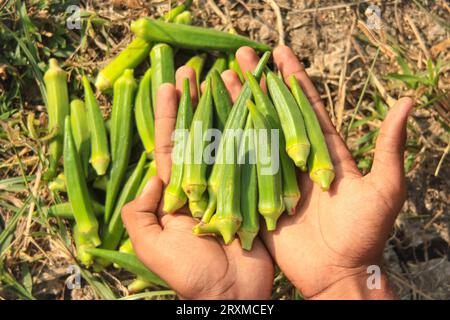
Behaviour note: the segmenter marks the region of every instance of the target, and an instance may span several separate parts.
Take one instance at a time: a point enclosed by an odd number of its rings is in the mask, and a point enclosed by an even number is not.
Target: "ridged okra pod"
[[[151,177],[156,176],[157,173],[156,168],[156,161],[154,160],[152,160],[148,166],[147,170],[139,186],[137,193],[137,195],[140,195],[149,181],[150,181]]]
[[[83,100],[76,99],[71,102],[70,107],[70,116],[73,136],[81,161],[85,175],[87,176],[89,167],[90,147],[90,134],[88,125],[87,120],[87,115],[85,106]]]
[[[208,197],[207,192],[204,192],[200,200],[193,201],[189,201],[189,209],[191,213],[191,215],[195,218],[202,218],[207,208],[208,202]]]
[[[98,258],[108,262],[108,264],[113,263],[117,264],[122,268],[128,271],[137,275],[137,276],[150,282],[164,287],[169,287],[166,283],[142,264],[134,254],[119,252],[112,250],[103,249],[97,248],[90,248],[86,250],[90,254]]]
[[[197,50],[207,50],[234,51],[243,46],[248,46],[260,51],[268,51],[272,49],[269,46],[252,40],[246,37],[216,30],[200,27],[185,25],[170,23],[165,22],[148,18],[141,18],[131,23],[131,29],[134,34],[150,42],[160,42],[183,48]]]
[[[240,204],[242,219],[242,223],[237,233],[239,237],[242,249],[251,250],[254,241],[259,231],[258,197],[257,182],[257,172],[256,165],[254,161],[256,156],[255,151],[253,126],[251,116],[247,116],[247,121],[242,139],[239,153],[239,157],[241,165],[241,173]]]
[[[286,151],[286,144],[284,136],[281,130],[281,126],[279,117],[275,108],[268,96],[263,91],[260,86],[260,85],[250,72],[247,75],[247,76],[253,95],[257,109],[265,118],[268,122],[271,128],[280,130],[279,135],[279,149],[282,178],[283,194],[283,199],[287,213],[293,215],[301,195],[298,184],[296,172],[294,163],[289,157]]]
[[[185,149],[187,145],[188,136],[193,116],[193,110],[190,93],[189,81],[186,77],[183,82],[183,90],[179,105],[174,136],[174,144],[172,156],[172,165],[170,181],[164,193],[164,206],[163,211],[167,213],[172,213],[181,208],[187,202],[187,197],[182,187],[184,168]]]
[[[276,229],[277,220],[285,209],[284,202],[282,196],[282,188],[281,173],[279,168],[273,166],[276,164],[276,158],[271,147],[272,143],[271,127],[269,123],[265,118],[263,114],[259,112],[254,103],[248,100],[247,105],[250,111],[255,130],[255,145],[257,165],[258,189],[259,193],[258,206],[259,213],[264,217],[268,231],[272,231]],[[265,152],[263,152],[262,147],[266,145]],[[267,163],[266,159],[269,159],[269,163]],[[265,136],[264,140],[260,139]]]
[[[56,176],[57,166],[63,152],[64,126],[65,117],[69,114],[69,101],[67,81],[67,75],[65,71],[60,68],[56,59],[50,59],[49,63],[49,67],[44,76],[47,98],[48,126],[49,131],[55,135],[50,141],[49,146],[49,167],[45,178],[49,180]]]
[[[217,151],[215,164],[213,166],[208,182],[208,190],[209,200],[207,209],[202,219],[202,222],[206,223],[210,220],[216,209],[217,199],[217,194],[222,172],[222,161],[217,161],[224,157],[225,150],[224,149],[227,144],[228,137],[233,136],[233,131],[244,128],[247,115],[248,115],[248,110],[246,106],[246,101],[251,98],[252,93],[248,83],[246,82],[242,88],[240,93],[230,112],[225,125],[224,132]],[[257,66],[254,71],[254,75],[256,79],[260,79],[271,54],[270,52],[266,52],[261,58]]]
[[[105,124],[103,117],[96,98],[92,90],[91,86],[87,77],[83,76],[82,80],[84,89],[85,99],[85,104],[87,115],[87,122],[90,134],[90,146],[91,150],[90,155],[90,161],[92,166],[98,175],[104,175],[106,172],[111,160],[109,151],[107,135]]]
[[[283,81],[276,75],[270,71],[267,74],[267,84],[272,100],[273,101],[280,119],[281,125],[286,141],[286,150],[288,154],[294,162],[302,171],[306,171],[307,165],[307,161],[310,150],[310,143],[306,132],[305,123],[302,115],[293,96]]]
[[[311,145],[311,153],[308,160],[308,163],[310,178],[322,188],[322,190],[327,191],[335,177],[334,167],[330,157],[327,145],[316,114],[294,75],[290,75],[289,79],[292,93],[298,104],[304,118],[307,132]]]
[[[215,123],[214,127],[221,131],[224,129],[227,119],[232,107],[232,101],[228,91],[221,77],[220,73],[216,70],[212,70],[210,74],[211,80],[213,98],[215,110],[215,118],[214,116]]]
[[[56,204],[48,208],[48,215],[51,216],[68,219],[74,219],[73,211],[70,202],[65,202],[63,203]],[[94,214],[98,217],[103,215],[104,211],[104,206],[96,201],[92,201],[92,206]]]
[[[195,70],[197,88],[200,94],[200,85],[201,77],[206,58],[207,58],[207,54],[203,53],[194,56],[187,61],[185,65],[190,67]]]
[[[235,137],[230,140],[230,142],[233,146],[233,155],[232,159],[228,159],[223,165],[223,169],[222,178],[218,189],[217,200],[217,206],[216,213],[208,224],[205,225],[201,223],[195,226],[193,230],[194,234],[215,233],[221,235],[225,244],[230,244],[233,240],[237,231],[238,231],[242,221],[240,202],[241,197],[240,190],[241,185],[240,176],[241,167],[238,163],[238,152],[237,145],[239,141],[239,137]]]
[[[138,91],[136,95],[135,108],[135,118],[137,130],[139,134],[141,140],[146,152],[149,154],[153,152],[155,144],[154,139],[154,114],[152,106],[151,89],[151,78],[152,72],[150,67],[145,73],[140,82],[139,85]]]
[[[137,86],[136,82],[133,76],[133,70],[127,69],[122,76],[118,79],[114,85],[114,97],[112,109],[110,137],[111,145],[112,165],[108,181],[107,188],[105,206],[105,222],[109,222],[117,196],[125,176],[130,157],[132,133],[132,119],[131,119],[134,96]]]
[[[81,163],[72,134],[70,119],[68,115],[65,120],[64,145],[64,172],[67,183],[67,192],[69,200],[71,204],[73,214],[76,222],[76,226],[78,237],[83,248],[88,246],[95,247],[101,243],[98,233],[98,222],[95,216],[92,204]],[[83,264],[89,265],[93,262],[89,255],[85,255],[83,249],[79,248],[81,253],[80,258]]]
[[[130,201],[135,197],[143,176],[146,159],[145,152],[141,156],[137,165],[130,177],[123,187],[114,210],[109,223],[104,225],[102,235],[102,243],[101,248],[114,250],[120,243],[120,241],[124,233],[124,227],[121,218],[121,211],[124,205]],[[106,266],[105,261],[100,261],[100,265]]]
[[[209,75],[213,70],[217,70],[219,73],[220,74],[226,70],[228,69],[228,64],[226,56],[224,54],[220,54],[216,59],[210,70],[208,72]]]
[[[242,83],[244,83],[245,79],[242,71],[237,60],[234,52],[232,52],[228,54],[228,68],[231,70],[235,71],[239,78]]]
[[[151,90],[152,96],[152,104],[155,109],[157,106],[157,96],[160,85],[164,83],[168,83],[175,84],[174,58],[173,49],[168,45],[163,43],[159,43],[154,46],[150,52],[150,56],[152,72],[151,80],[152,84]]]
[[[207,79],[204,93],[200,99],[192,121],[187,143],[182,184],[183,189],[190,201],[197,201],[201,200],[202,196],[206,189],[207,185],[207,179],[206,175],[208,166],[204,157],[204,151],[207,144],[206,138],[207,136],[207,131],[212,127],[213,117],[213,104],[211,90],[211,83],[210,79]]]

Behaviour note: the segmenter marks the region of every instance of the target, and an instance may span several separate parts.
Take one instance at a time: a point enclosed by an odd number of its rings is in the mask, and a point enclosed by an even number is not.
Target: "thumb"
[[[398,100],[394,106],[389,112],[382,124],[376,144],[374,160],[371,172],[369,176],[374,183],[380,186],[380,190],[385,190],[389,192],[403,192],[404,184],[404,150],[406,139],[406,128],[408,116],[414,106],[414,102],[410,97],[405,97]]]
[[[153,176],[150,180],[139,197],[125,205],[122,210],[122,219],[135,249],[136,250],[140,243],[144,243],[148,240],[143,239],[153,238],[159,235],[161,228],[156,214],[161,197],[163,188],[162,181],[157,176]]]

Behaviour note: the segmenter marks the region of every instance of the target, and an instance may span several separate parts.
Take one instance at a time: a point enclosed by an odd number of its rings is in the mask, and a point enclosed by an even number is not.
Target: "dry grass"
[[[380,6],[383,25],[382,31],[370,30],[361,21],[367,21],[363,13],[369,1],[320,0],[228,1],[194,1],[193,12],[195,24],[222,29],[232,26],[240,33],[273,45],[284,42],[293,48],[303,62],[319,89],[335,124],[347,141],[361,169],[366,173],[370,168],[374,140],[385,111],[399,95],[414,95],[419,102],[409,123],[406,161],[409,197],[397,221],[395,230],[386,248],[385,260],[389,275],[400,297],[404,299],[450,299],[450,289],[448,183],[450,176],[448,161],[450,99],[445,95],[450,88],[450,30],[448,19],[450,8],[445,0],[429,1],[370,1]],[[1,51],[0,60],[0,231],[18,216],[17,223],[8,239],[0,239],[0,273],[0,298],[29,298],[31,294],[38,299],[88,299],[108,296],[110,287],[116,296],[127,296],[126,286],[133,278],[130,274],[113,269],[97,275],[83,274],[84,283],[81,289],[67,290],[68,267],[77,263],[73,257],[74,248],[68,222],[45,217],[45,207],[59,200],[59,195],[51,193],[42,179],[45,163],[45,133],[46,115],[30,65],[12,52]],[[42,26],[37,32],[41,35],[38,58],[46,62],[45,47],[54,54],[64,50],[65,66],[70,72],[74,93],[79,89],[79,77],[82,71],[92,75],[130,41],[129,22],[139,16],[156,16],[168,11],[169,1],[141,1],[137,0],[91,1],[81,1],[90,18],[84,33],[55,28],[55,24],[64,27],[63,11],[49,12],[27,1],[28,16]],[[26,42],[27,37],[19,23],[21,17],[8,0],[0,3],[8,9],[0,15],[0,21]],[[274,287],[274,299],[289,299],[299,297],[283,275],[277,275]],[[410,78],[429,74],[429,60],[435,68],[442,61],[439,79],[432,83],[408,83]],[[406,74],[401,62],[395,58],[398,52],[413,75],[407,80],[386,76],[390,74]],[[55,45],[51,40],[57,36],[73,45]],[[109,113],[110,103],[104,97],[101,104],[105,113]],[[15,43],[13,38],[2,31],[0,38]],[[35,121],[27,122],[30,113],[34,115]],[[6,180],[17,177],[17,181]],[[6,48],[16,48],[17,44]]]

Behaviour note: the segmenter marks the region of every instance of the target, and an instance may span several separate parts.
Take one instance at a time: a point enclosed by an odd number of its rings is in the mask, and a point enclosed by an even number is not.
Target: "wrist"
[[[397,298],[389,286],[388,280],[386,274],[382,272],[378,266],[371,266],[372,268],[368,267],[363,270],[352,275],[347,276],[333,283],[319,293],[309,298],[315,300],[392,300]]]

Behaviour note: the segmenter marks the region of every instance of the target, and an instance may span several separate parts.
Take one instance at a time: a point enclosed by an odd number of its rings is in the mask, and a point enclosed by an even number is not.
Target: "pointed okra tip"
[[[241,247],[245,250],[250,251],[252,248],[254,240],[256,237],[258,232],[256,232],[240,230],[237,233],[240,240]]]
[[[326,169],[320,169],[310,173],[310,178],[321,187],[322,191],[328,191],[335,177],[335,173],[334,170]]]

